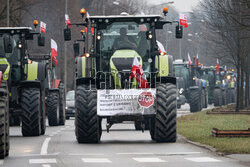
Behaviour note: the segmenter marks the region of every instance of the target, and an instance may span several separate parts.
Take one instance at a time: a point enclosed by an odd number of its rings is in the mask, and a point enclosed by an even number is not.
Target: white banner
[[[156,89],[137,89],[121,90],[117,89],[115,90],[98,90],[97,95],[97,114],[100,116],[105,116],[124,115],[144,114],[143,115],[151,114],[155,113],[154,104],[156,100]]]

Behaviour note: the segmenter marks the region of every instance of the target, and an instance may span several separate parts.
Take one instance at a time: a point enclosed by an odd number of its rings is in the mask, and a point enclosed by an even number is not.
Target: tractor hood
[[[129,78],[133,63],[134,57],[136,56],[142,67],[142,59],[141,57],[136,51],[132,50],[118,50],[116,51],[115,51],[110,60],[110,64],[111,74],[113,76],[114,84],[116,88],[124,88],[129,85]],[[136,86],[136,82],[133,81],[132,87]]]

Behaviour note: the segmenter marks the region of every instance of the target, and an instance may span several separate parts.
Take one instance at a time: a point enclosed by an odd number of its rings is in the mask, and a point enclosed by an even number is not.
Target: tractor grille
[[[0,64],[0,72],[1,70],[3,74],[4,73],[8,66],[7,64]]]
[[[112,58],[113,63],[118,71],[129,70],[131,70],[133,63],[134,58]],[[140,58],[138,58],[138,61],[140,61]]]

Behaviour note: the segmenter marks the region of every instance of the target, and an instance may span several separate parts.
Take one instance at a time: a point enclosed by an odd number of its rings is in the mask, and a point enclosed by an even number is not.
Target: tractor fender
[[[20,84],[20,88],[19,86],[20,89],[29,87],[30,89],[30,87],[35,88],[39,88],[41,91],[41,82],[37,80],[33,81],[21,81]]]
[[[163,77],[157,77],[156,79],[157,83],[170,83],[176,85],[176,78],[174,77],[169,76],[165,76]]]
[[[87,78],[77,78],[76,81],[76,86],[83,84],[90,85],[95,85],[97,83],[96,80],[96,79],[89,77],[85,77]]]

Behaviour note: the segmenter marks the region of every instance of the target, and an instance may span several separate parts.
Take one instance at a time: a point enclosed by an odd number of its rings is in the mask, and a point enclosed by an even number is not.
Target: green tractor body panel
[[[112,77],[113,75],[115,88],[121,88],[121,80],[119,76],[120,75],[119,72],[122,72],[114,65],[114,61],[119,61],[120,58],[122,62],[123,61],[127,61],[125,60],[131,61],[131,59],[133,63],[134,56],[136,56],[140,62],[141,67],[142,65],[142,60],[140,56],[136,51],[132,50],[117,50],[112,56],[110,60],[110,65],[111,73]],[[135,78],[133,78],[132,85],[132,87],[137,87],[138,85]],[[131,70],[132,66],[128,69],[126,70]]]
[[[3,75],[2,76],[4,80],[8,80],[9,76],[10,69],[10,65],[6,58],[0,58],[0,68],[2,72]]]
[[[156,56],[155,61],[155,68],[158,69],[159,72],[157,76],[160,77],[169,76],[169,66],[170,68],[169,63],[169,56]]]
[[[27,80],[30,81],[37,80],[38,76],[37,77],[38,71],[38,62],[33,62],[29,64],[26,64],[27,72]]]

